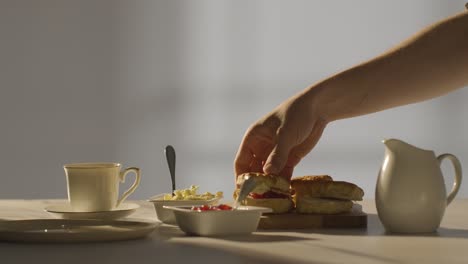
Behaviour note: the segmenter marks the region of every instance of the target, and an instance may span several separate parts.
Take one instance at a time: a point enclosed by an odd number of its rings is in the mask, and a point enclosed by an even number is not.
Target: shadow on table
[[[211,237],[211,239],[215,239],[222,240],[240,242],[249,242],[254,243],[269,242],[267,243],[276,242],[296,241],[301,240],[318,240],[315,238],[306,238],[288,235],[283,235],[280,233],[276,234],[258,232],[248,235],[229,236],[215,237]],[[167,240],[180,237],[199,237],[194,235],[192,236],[188,236],[176,226],[165,225],[161,225],[155,232],[157,233],[160,239]]]
[[[331,229],[318,229],[298,230],[294,230],[294,232],[303,233],[313,233],[331,235],[335,235],[358,236],[362,235],[365,236],[390,236],[421,237],[435,237],[458,238],[468,238],[468,230],[460,229],[455,229],[442,227],[438,228],[437,232],[431,233],[402,234],[398,233],[390,233],[385,230],[382,224],[379,219],[377,214],[368,214],[368,219],[367,228],[347,228],[339,229],[335,228]],[[292,230],[282,230],[290,232]]]
[[[320,243],[321,238],[300,237],[300,231],[295,232],[290,230],[274,230],[260,231],[248,236],[239,236],[212,238],[205,238],[201,241],[187,236],[175,226],[165,226],[159,229],[159,235],[171,239],[177,240],[177,244],[189,245],[195,242],[199,245],[202,245],[215,251],[221,250],[226,253],[233,252],[245,254],[243,257],[249,256],[247,263],[300,263],[313,263],[314,255],[310,254],[310,259],[305,262],[298,261],[297,259],[288,259],[276,256],[265,256],[264,250],[261,255],[248,246],[248,242],[257,243],[265,242],[265,247],[269,247],[271,242],[298,241],[303,241],[294,245],[295,248],[302,247],[306,248],[307,252],[312,251],[319,248],[351,256],[355,256],[361,258],[365,258],[376,262],[395,263],[402,263],[394,258],[385,257],[370,253],[365,253],[332,246]],[[239,244],[230,242],[242,242],[243,248],[239,250]],[[321,259],[320,263],[328,264]],[[186,237],[179,240],[176,239],[180,237]],[[309,232],[313,234],[318,232]],[[251,256],[259,257],[257,259]],[[244,263],[242,260],[240,263]]]
[[[114,264],[127,263],[149,264],[160,263],[221,263],[225,264],[238,263],[276,264],[285,263],[316,263],[312,260],[307,262],[257,251],[247,246],[242,247],[234,246],[229,242],[219,243],[214,239],[208,238],[204,241],[192,240],[188,237],[179,241],[166,241],[155,239],[157,233],[151,238],[137,240],[102,243],[74,243],[70,244],[50,243],[46,244],[36,243],[0,243],[0,254],[2,258],[2,263],[65,263],[70,264],[99,263],[103,264],[108,263]]]
[[[310,240],[316,240],[319,238],[306,238],[298,236],[291,236],[291,233],[316,234],[354,236],[395,236],[418,237],[436,237],[459,238],[468,238],[468,230],[460,229],[456,229],[441,227],[435,233],[407,234],[387,233],[379,219],[377,214],[369,214],[368,219],[367,228],[341,228],[319,229],[303,229],[265,230],[261,230],[251,235],[245,236],[220,237],[216,239],[243,242],[250,242],[254,243],[263,242],[280,242],[287,241]],[[160,239],[165,240],[180,237],[187,237],[187,235],[176,226],[166,225],[161,225],[155,232],[157,233]],[[287,235],[284,233],[290,233]]]

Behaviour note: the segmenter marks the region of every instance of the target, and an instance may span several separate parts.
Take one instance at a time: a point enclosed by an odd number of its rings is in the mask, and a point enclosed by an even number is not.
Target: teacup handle
[[[140,169],[136,167],[130,167],[125,169],[119,173],[119,179],[121,183],[124,183],[125,182],[125,178],[128,173],[133,172],[135,173],[135,181],[131,187],[125,192],[123,194],[119,200],[117,202],[116,207],[118,207],[129,195],[135,191],[138,186],[140,182],[141,175],[140,174]]]
[[[454,167],[455,174],[455,178],[453,186],[447,198],[447,205],[449,205],[455,197],[458,192],[461,185],[462,177],[462,170],[461,165],[459,161],[456,156],[446,153],[448,154],[443,154],[438,156],[437,158],[439,162],[439,166],[442,163],[443,159],[447,158],[450,160]]]

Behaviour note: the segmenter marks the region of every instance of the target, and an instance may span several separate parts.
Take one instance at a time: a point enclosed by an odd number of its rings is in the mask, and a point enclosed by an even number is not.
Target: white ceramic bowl
[[[262,213],[272,212],[273,211],[269,208],[250,206],[242,206],[235,210],[203,211],[191,210],[191,207],[183,206],[163,206],[165,208],[173,211],[176,219],[177,224],[186,234],[205,236],[219,236],[236,235],[249,234],[256,231]]]
[[[149,201],[153,203],[156,213],[157,218],[162,222],[166,224],[176,225],[175,217],[173,211],[162,207],[167,206],[189,206],[212,205],[216,205],[221,198],[215,198],[208,200],[162,200],[165,194],[162,194],[151,197]]]

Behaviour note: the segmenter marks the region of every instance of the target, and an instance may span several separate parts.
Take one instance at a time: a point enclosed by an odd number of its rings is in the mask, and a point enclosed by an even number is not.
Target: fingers
[[[254,155],[254,157],[250,165],[250,172],[263,172],[263,162],[262,160],[258,158]]]
[[[291,137],[287,128],[283,127],[278,130],[277,139],[276,144],[266,160],[265,165],[263,169],[265,173],[278,174],[285,166],[289,156],[291,149],[294,145],[294,143]]]
[[[284,168],[279,174],[280,175],[285,178],[289,180],[291,179],[293,173],[294,167],[295,166],[290,166],[286,165]]]
[[[288,165],[294,166],[304,157],[314,148],[320,139],[326,126],[326,122],[322,120],[318,120],[314,125],[312,131],[308,137],[299,145],[293,148],[291,152],[291,156],[295,156],[299,159],[292,159],[290,156],[291,163],[288,162]],[[297,163],[293,163],[293,162],[297,160]]]
[[[289,179],[291,179],[294,168],[300,161],[306,155],[313,149],[318,142],[326,126],[326,121],[318,120],[314,125],[312,131],[306,139],[298,145],[295,146],[293,140],[290,135],[291,131],[286,131],[283,127],[281,134],[279,132],[277,143],[267,160],[263,169],[265,173],[278,174]]]
[[[249,149],[248,145],[246,144],[245,143],[245,139],[241,144],[235,159],[235,165],[234,167],[236,176],[249,171],[250,165],[252,162],[253,158],[253,154]]]
[[[265,161],[272,150],[273,146],[273,142],[259,141],[258,139],[254,139],[246,138],[241,145],[235,159],[234,166],[235,174],[236,176],[247,172],[263,172],[263,168]],[[255,141],[257,143],[252,143]]]
[[[246,133],[242,141],[235,159],[234,169],[236,176],[248,172],[262,172],[280,175],[288,179],[291,178],[294,168],[300,161],[300,160],[312,150],[318,142],[324,130],[326,122],[322,120],[318,120],[311,126],[312,130],[308,136],[302,139],[295,126],[284,126],[278,129],[271,126],[257,125],[250,128]]]
[[[263,168],[264,162],[273,148],[273,138],[272,133],[265,129],[261,127],[254,127],[248,130],[244,137],[242,141],[235,159],[234,166],[235,174],[236,176],[247,172],[263,172]]]

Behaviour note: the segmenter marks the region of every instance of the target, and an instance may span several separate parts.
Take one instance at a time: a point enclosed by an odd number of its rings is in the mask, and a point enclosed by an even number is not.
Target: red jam
[[[194,206],[190,209],[192,210],[201,211],[217,211],[228,210],[232,210],[234,209],[230,206],[225,204],[221,204],[217,205],[210,205]]]

